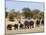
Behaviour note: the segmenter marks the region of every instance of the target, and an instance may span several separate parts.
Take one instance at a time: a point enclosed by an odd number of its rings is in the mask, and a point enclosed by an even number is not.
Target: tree
[[[8,12],[5,12],[5,16],[7,19],[8,13]]]
[[[36,9],[32,11],[34,15],[35,14],[37,14],[41,11],[37,9]]]
[[[39,15],[40,11],[41,10],[36,9],[32,11],[33,15],[34,16],[31,18],[37,19],[35,18],[40,18],[40,13]]]
[[[9,12],[15,17],[17,16],[17,11],[16,13],[15,9],[13,9]]]
[[[17,15],[17,14],[13,8],[9,13],[9,19],[10,21],[14,21],[14,19]]]
[[[44,20],[44,12],[41,12],[40,14],[42,19],[43,18]]]
[[[24,12],[22,12],[25,17],[27,18],[28,17],[32,17],[32,14],[30,9],[28,8],[23,8],[22,11]]]

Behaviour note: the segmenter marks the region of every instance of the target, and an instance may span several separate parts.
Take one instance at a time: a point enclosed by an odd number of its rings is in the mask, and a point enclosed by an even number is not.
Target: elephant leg
[[[31,25],[30,28],[31,30]]]
[[[34,28],[34,25],[32,25],[32,28]]]

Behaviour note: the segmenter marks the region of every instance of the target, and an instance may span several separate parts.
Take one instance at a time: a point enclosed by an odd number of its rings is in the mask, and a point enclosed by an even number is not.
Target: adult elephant
[[[7,28],[8,30],[12,30],[12,25],[10,24],[8,24]]]
[[[29,22],[30,28],[32,28],[30,27],[34,28],[34,22],[32,21]]]
[[[15,30],[18,29],[18,24],[15,24],[14,27]]]
[[[29,23],[30,22],[26,21],[24,23],[25,28],[29,28]]]

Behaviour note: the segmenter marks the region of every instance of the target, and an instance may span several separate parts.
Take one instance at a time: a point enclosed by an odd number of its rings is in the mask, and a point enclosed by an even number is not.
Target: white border
[[[5,0],[0,0],[0,35],[5,35]],[[46,28],[45,28],[45,32],[43,33],[37,33],[25,34],[15,34],[18,35],[46,35]],[[46,3],[45,1],[46,0],[15,0],[18,1],[29,1],[38,2],[42,2]],[[46,27],[46,10],[45,11],[44,14],[45,12],[45,25]],[[46,5],[46,4],[44,5],[46,6]],[[46,8],[46,7],[45,7],[45,9]]]

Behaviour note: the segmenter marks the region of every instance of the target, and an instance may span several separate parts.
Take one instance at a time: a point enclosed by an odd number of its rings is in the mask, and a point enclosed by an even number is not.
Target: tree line
[[[31,18],[35,19],[38,18],[39,19],[44,18],[44,12],[41,11],[37,9],[32,10],[29,8],[24,8],[23,7],[22,12],[21,14],[20,11],[16,12],[15,9],[13,9],[9,12],[6,11],[5,14],[6,19],[9,15],[10,20],[11,19],[13,19],[19,16],[24,16],[26,18]]]

